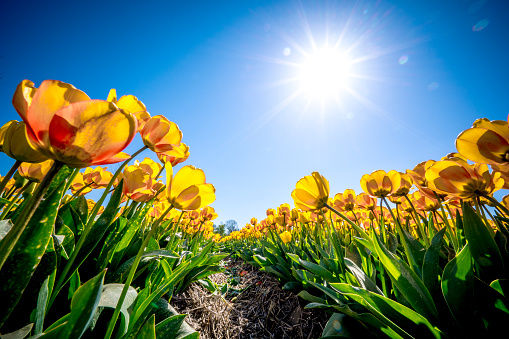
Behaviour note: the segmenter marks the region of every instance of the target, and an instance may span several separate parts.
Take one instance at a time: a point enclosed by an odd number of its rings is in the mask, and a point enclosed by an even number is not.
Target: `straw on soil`
[[[303,310],[307,302],[290,292],[282,290],[279,282],[269,274],[262,272],[238,259],[229,259],[227,266],[239,272],[240,282],[235,288],[244,289],[236,298],[227,294],[225,298],[220,295],[213,295],[199,284],[194,283],[184,292],[172,298],[171,303],[181,314],[187,314],[186,321],[199,332],[202,339],[218,339],[241,338],[257,339],[268,338],[315,339],[320,337],[323,329],[329,317],[324,310]],[[224,273],[217,273],[208,277],[217,284],[225,284],[230,277]]]

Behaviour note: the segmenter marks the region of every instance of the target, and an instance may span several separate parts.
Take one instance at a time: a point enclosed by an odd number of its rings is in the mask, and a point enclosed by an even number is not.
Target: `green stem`
[[[109,191],[117,177],[119,176],[123,169],[132,159],[145,150],[148,149],[148,146],[145,146],[133,154],[130,158],[124,161],[114,174],[112,178],[106,187],[104,192],[92,211],[87,223],[85,230],[87,229],[89,225],[93,223],[96,216],[106,197],[109,193]]]
[[[4,238],[0,242],[0,270],[25,229],[43,198],[50,184],[64,164],[56,160],[36,190],[19,216],[11,229]]]
[[[421,223],[419,218],[420,216],[415,207],[411,201],[408,197],[408,195],[405,195],[405,197],[408,202],[411,206],[415,214],[415,219],[423,237],[424,243],[425,241],[426,248],[428,248],[430,244],[429,243],[428,238]]]
[[[95,218],[107,195],[109,190],[118,176],[126,165],[136,156],[140,153],[149,147],[145,146],[133,154],[130,158],[124,161],[115,173],[110,181],[106,187],[101,197],[94,207],[90,215],[86,225],[67,263],[54,288],[50,301],[48,305],[48,310],[56,298],[58,293],[63,286],[68,280],[67,276],[71,276],[74,272],[69,272],[87,236],[90,231],[95,220]]]
[[[474,200],[473,198],[477,211],[477,213],[481,215],[481,217],[483,220],[492,237],[496,236],[495,235],[495,232],[494,232],[485,215],[483,210],[482,210],[479,196],[477,196]]]
[[[443,208],[444,203],[439,195],[435,192],[434,193],[436,198],[440,205],[442,214],[441,218],[444,222],[447,228],[447,232],[450,233],[450,239],[456,252],[458,252],[460,248],[459,247],[459,243],[456,236],[454,231],[450,224],[445,211],[444,206]]]
[[[2,193],[4,189],[8,182],[21,164],[22,162],[18,160],[17,159],[11,168],[8,172],[3,179],[0,184],[0,193]]]
[[[140,249],[138,252],[134,262],[130,269],[128,277],[125,283],[119,299],[114,312],[110,321],[108,327],[107,331],[104,337],[106,339],[110,339],[114,329],[115,325],[120,313],[121,307],[124,301],[128,291],[129,287],[132,282],[137,268],[141,259],[143,253],[151,238],[155,233],[160,223],[173,207],[174,206],[170,206],[160,217],[152,226],[150,232],[144,240]]]
[[[12,200],[11,198],[9,205],[6,206],[4,210],[0,216],[0,220],[2,220],[6,217],[8,213],[14,205],[16,201],[17,201],[19,197],[28,187],[28,186],[32,184],[32,182],[28,182],[16,195]]]
[[[64,192],[64,195],[66,191],[67,192],[72,184],[72,183],[78,174],[80,169],[79,168],[75,168],[72,173],[67,182],[66,185]]]

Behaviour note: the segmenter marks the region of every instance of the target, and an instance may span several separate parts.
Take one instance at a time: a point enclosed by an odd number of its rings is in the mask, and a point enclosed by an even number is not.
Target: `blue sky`
[[[73,84],[94,99],[105,99],[110,88],[116,88],[119,95],[132,94],[144,102],[152,115],[162,114],[179,125],[191,155],[186,163],[204,169],[208,182],[215,185],[217,200],[212,204],[219,216],[216,221],[236,220],[241,227],[252,217],[264,219],[266,210],[287,203],[293,204],[290,194],[301,177],[317,170],[330,181],[331,196],[350,187],[360,193],[359,178],[378,169],[404,171],[425,160],[439,158],[455,150],[454,141],[460,132],[470,127],[475,119],[506,120],[508,113],[509,45],[505,42],[509,33],[508,8],[504,1],[483,0],[415,1],[261,1],[146,1],[68,2],[12,1],[0,11],[0,107],[2,123],[19,118],[11,103],[15,87],[22,79],[30,79],[38,86],[44,79],[56,79]],[[306,60],[325,45],[336,46],[351,61],[350,72],[336,96],[314,97],[296,80]],[[5,174],[15,161],[0,153],[0,173]],[[132,153],[142,146],[138,135],[126,151]],[[156,157],[148,150],[137,158]],[[112,172],[119,165],[109,165]]]

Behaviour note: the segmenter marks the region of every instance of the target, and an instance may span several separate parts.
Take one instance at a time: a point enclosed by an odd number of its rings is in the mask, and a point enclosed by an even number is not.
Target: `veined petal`
[[[49,129],[50,144],[56,159],[65,163],[72,167],[83,167],[93,164],[103,164],[118,160],[115,156],[123,150],[132,140],[136,132],[137,125],[134,116],[117,109],[114,104],[103,100],[91,100],[74,103],[63,108],[57,112],[51,122]]]
[[[204,184],[206,180],[203,170],[198,169],[191,165],[189,165],[181,168],[175,175],[172,181],[171,186],[171,197],[175,197],[179,195],[185,189],[190,186]]]
[[[41,143],[45,145],[49,145],[49,139],[48,130],[51,122],[56,112],[72,103],[91,100],[84,92],[77,89],[73,86],[69,84],[54,80],[44,80],[37,90],[29,107],[25,118],[23,118],[29,128],[29,136],[33,137]]]
[[[23,80],[17,87],[13,99],[13,105],[16,110],[23,120],[26,120],[27,113],[28,109],[32,102],[34,96],[37,89],[34,87],[34,83],[29,80]]]
[[[478,163],[495,164],[504,163],[508,162],[506,155],[509,151],[509,141],[499,134],[491,130],[483,128],[471,128],[461,133],[456,140],[456,147],[459,153],[468,159]]]
[[[117,154],[107,159],[106,159],[99,161],[94,161],[91,165],[90,163],[91,166],[98,165],[114,164],[115,163],[122,162],[130,158],[132,156],[124,152],[121,152]]]

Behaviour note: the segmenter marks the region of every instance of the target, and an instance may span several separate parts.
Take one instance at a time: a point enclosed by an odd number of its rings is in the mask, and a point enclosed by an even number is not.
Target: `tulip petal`
[[[37,89],[34,86],[34,82],[27,80],[23,80],[17,87],[13,99],[13,105],[16,110],[23,120],[26,120],[27,113],[29,106],[30,106],[34,96]]]
[[[61,161],[72,167],[84,167],[94,164],[103,164],[115,162],[120,159],[116,157],[132,140],[136,132],[137,125],[134,116],[117,109],[113,103],[101,100],[89,100],[71,104],[59,110],[52,119],[49,129],[50,144],[57,160]]]
[[[461,133],[456,140],[456,147],[459,153],[472,161],[480,163],[492,164],[505,163],[507,162],[506,155],[509,151],[509,141],[494,131],[483,128],[471,128]]]
[[[77,89],[73,86],[69,84],[54,80],[44,80],[37,90],[29,107],[25,117],[21,116],[26,123],[30,130],[29,136],[34,137],[36,141],[45,145],[49,145],[49,139],[48,130],[51,122],[56,112],[62,108],[67,106],[72,103],[82,101],[87,101],[91,99],[83,92]]]

